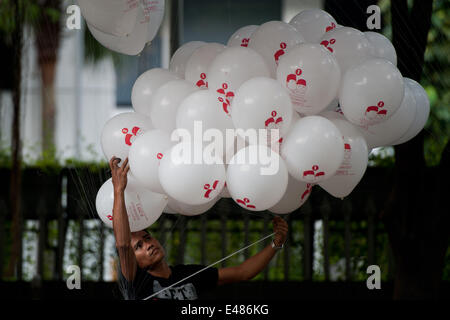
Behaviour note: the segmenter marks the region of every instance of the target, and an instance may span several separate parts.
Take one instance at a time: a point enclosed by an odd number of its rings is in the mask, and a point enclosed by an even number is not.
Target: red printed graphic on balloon
[[[280,42],[280,48],[279,50],[275,52],[274,57],[276,64],[278,65],[279,60],[281,56],[285,54],[285,50],[287,47],[286,43],[282,42],[281,44]]]
[[[301,199],[303,203],[307,198],[307,196],[311,193],[313,184],[307,183],[306,188],[306,189],[301,196]]]
[[[301,78],[302,73],[302,69],[298,68],[293,74],[288,74],[286,78],[286,86],[289,91],[290,97],[293,104],[297,106],[303,107],[306,102],[305,96],[307,88],[307,84],[305,80]]]
[[[161,160],[163,158],[163,154],[162,153],[158,153],[156,157],[157,157],[158,160]],[[159,161],[158,166],[160,163]]]
[[[266,119],[265,124],[265,128],[268,129],[279,129],[279,127],[281,123],[283,120],[282,116],[278,116],[277,118],[277,112],[274,110],[273,110],[270,117]]]
[[[267,146],[271,147],[274,151],[278,152],[281,142],[282,144],[283,138],[278,138],[279,137],[279,131],[276,137],[272,138],[272,134],[271,130],[273,129],[275,130],[280,130],[280,128],[283,122],[283,118],[282,116],[278,116],[278,114],[274,109],[271,113],[270,117],[265,120],[265,129],[267,129]],[[277,138],[279,139],[273,145],[272,144],[273,140]]]
[[[307,170],[303,171],[303,178],[304,178],[312,182],[318,180],[316,179],[325,175],[325,172],[321,171],[319,171],[319,166],[317,165],[313,165],[311,170]]]
[[[216,190],[219,183],[219,180],[215,180],[212,185],[212,187],[210,184],[206,184],[205,183],[204,188],[206,191],[204,195],[205,198],[214,198],[212,197],[211,196],[212,193],[214,195],[217,194],[217,190]]]
[[[250,39],[248,38],[243,38],[240,46],[244,47],[248,47]]]
[[[197,81],[196,84],[199,88],[208,88],[208,82],[206,80],[206,75],[205,73],[201,73],[200,76],[200,80]]]
[[[334,51],[332,47],[329,45],[331,45],[335,44],[336,40],[333,38],[328,41],[329,40],[323,40],[320,44],[324,46],[326,48],[331,52],[333,53]]]
[[[384,107],[384,103],[383,101],[379,101],[377,105],[378,106],[371,106],[367,107],[365,114],[366,117],[370,119],[376,119],[381,120],[386,116],[387,112],[387,110],[385,109],[381,109]]]
[[[131,146],[134,140],[138,135],[142,134],[142,130],[138,127],[137,128],[136,126],[132,128],[131,133],[129,133],[129,129],[128,128],[124,128],[123,127],[122,132],[125,136],[125,144]]]
[[[234,92],[232,91],[228,91],[228,85],[227,83],[223,83],[221,89],[220,87],[217,91],[221,96],[218,97],[218,101],[222,103],[222,107],[226,114],[230,116],[231,116],[231,107],[230,109],[232,99],[234,98]]]
[[[383,101],[379,101],[376,106],[368,106],[366,109],[364,117],[360,119],[360,126],[367,130],[369,126],[382,122],[386,117],[387,113],[387,110],[382,108],[385,106],[385,105]]]
[[[128,0],[126,5],[126,9],[122,12],[126,13],[135,8],[138,6],[139,2],[138,0]]]
[[[113,219],[113,218],[112,214],[106,216],[111,222]]]
[[[245,199],[237,199],[236,202],[241,205],[246,207],[247,208],[251,208],[255,209],[256,207],[254,205],[250,204],[250,200],[247,198],[243,198]]]
[[[325,32],[331,31],[332,30],[336,28],[336,25],[333,21],[328,27],[327,25]]]
[[[351,171],[352,167],[351,158],[352,160],[352,149],[350,144],[348,143],[344,143],[344,158],[342,163],[338,170],[336,171],[335,176],[347,176],[355,174]]]

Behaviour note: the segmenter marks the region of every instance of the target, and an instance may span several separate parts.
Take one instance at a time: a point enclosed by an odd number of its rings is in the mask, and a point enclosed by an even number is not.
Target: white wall
[[[86,160],[103,158],[100,143],[100,135],[103,125],[113,114],[117,113],[115,101],[116,78],[114,67],[111,59],[106,59],[94,65],[85,65],[83,61],[83,30],[69,30],[64,28],[62,39],[58,55],[55,84],[55,101],[56,105],[55,130],[55,142],[59,156],[63,159],[71,157]],[[34,36],[28,29],[25,33],[23,65],[22,128],[23,148],[24,160],[31,161],[40,155],[41,144],[41,84],[40,73],[37,60]],[[11,137],[12,106],[11,93],[2,91],[0,95],[1,108],[0,113],[0,127],[2,140],[9,146]],[[97,155],[93,155],[88,149],[90,145]]]

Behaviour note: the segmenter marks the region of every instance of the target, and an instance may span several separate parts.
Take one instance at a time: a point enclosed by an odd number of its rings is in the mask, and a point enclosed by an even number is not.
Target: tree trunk
[[[395,178],[389,201],[387,203],[382,218],[387,231],[395,262],[394,299],[413,299],[434,298],[438,296],[448,239],[447,226],[443,220],[447,220],[446,214],[439,206],[439,189],[432,193],[436,199],[428,199],[423,195],[430,194],[427,190],[437,185],[433,178],[426,175],[424,153],[424,138],[423,132],[407,143],[395,147]],[[415,0],[410,13],[406,0],[391,1],[393,44],[397,51],[398,67],[403,76],[419,81],[422,73],[428,32],[431,26],[432,0]]]
[[[18,1],[13,2],[16,25],[13,34],[14,57],[13,58],[14,71],[13,78],[13,114],[12,137],[11,145],[12,151],[12,163],[10,183],[10,208],[12,216],[12,243],[11,256],[6,275],[8,278],[17,275],[19,279],[21,276],[21,266],[16,266],[22,251],[22,219],[20,207],[21,181],[21,140],[20,136],[21,102],[21,75],[22,71],[21,62],[23,43],[23,23],[24,19],[22,2]]]
[[[35,26],[36,34],[36,40],[38,55],[38,62],[41,72],[42,88],[41,92],[42,96],[42,149],[43,153],[49,153],[50,156],[54,154],[54,149],[55,143],[54,139],[55,123],[55,95],[54,84],[58,50],[59,48],[61,29],[60,18],[56,19],[45,12],[50,9],[61,13],[61,0],[44,0],[42,4],[41,14]]]
[[[55,121],[55,98],[54,81],[55,77],[56,61],[49,61],[47,62],[40,63],[41,76],[42,82],[41,92],[42,96],[42,151],[45,152],[50,153],[49,156],[54,154],[54,143]]]

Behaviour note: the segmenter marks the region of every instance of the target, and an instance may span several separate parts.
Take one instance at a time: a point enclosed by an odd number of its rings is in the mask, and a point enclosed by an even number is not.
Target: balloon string
[[[167,287],[143,299],[143,300],[147,300],[180,283],[204,271],[221,262],[226,260],[231,257],[247,249],[252,246],[257,244],[274,235],[276,233],[272,233],[260,239],[253,243],[242,248],[223,258],[213,263],[194,273],[188,276],[183,279],[178,281]]]

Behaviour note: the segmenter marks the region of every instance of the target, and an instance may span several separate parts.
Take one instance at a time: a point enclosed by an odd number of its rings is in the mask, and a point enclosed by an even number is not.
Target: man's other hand
[[[286,221],[280,217],[276,216],[272,221],[273,225],[273,230],[275,234],[274,237],[274,241],[275,245],[280,247],[285,243],[287,236],[288,229],[288,225]]]

